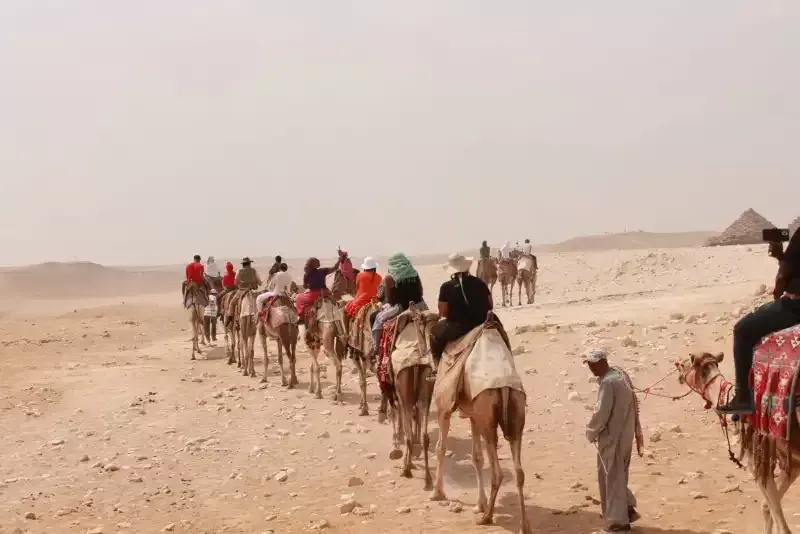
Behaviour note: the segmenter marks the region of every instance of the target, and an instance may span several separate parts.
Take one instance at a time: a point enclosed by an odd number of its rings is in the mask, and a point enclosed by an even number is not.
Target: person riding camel
[[[452,278],[441,285],[438,300],[438,308],[440,319],[432,328],[430,336],[430,345],[433,361],[433,370],[431,381],[435,378],[441,358],[448,343],[455,341],[467,334],[473,329],[485,322],[489,311],[493,309],[493,300],[488,287],[483,281],[469,273],[473,259],[454,253],[449,256],[447,266]]]
[[[281,270],[282,258],[279,254],[274,257],[275,261],[269,270],[268,274],[267,283],[269,284],[273,277]]]
[[[359,310],[371,302],[378,295],[378,288],[382,281],[382,276],[377,273],[378,263],[371,257],[366,257],[361,266],[361,271],[356,278],[356,297],[345,305],[345,313],[351,318],[355,317]]]
[[[222,280],[220,270],[217,264],[216,264],[214,256],[209,256],[207,260],[207,264],[205,270],[205,276],[207,277],[209,285],[213,288],[218,290],[222,288],[221,284]]]
[[[753,352],[762,337],[800,324],[800,231],[795,231],[790,240],[785,252],[781,252],[777,246],[770,246],[770,254],[780,262],[773,292],[774,300],[761,306],[741,319],[733,327],[733,350],[735,369],[735,392],[730,402],[717,408],[717,412],[724,414],[738,414],[743,415],[753,413],[755,409],[752,393],[750,389],[750,375],[753,363]]]
[[[533,254],[532,250],[532,246],[529,239],[525,239],[524,243],[521,248],[521,252],[523,256],[529,256],[533,261],[533,269],[534,271],[538,269],[537,259],[535,255]]]
[[[188,264],[185,269],[185,279],[182,285],[182,294],[185,295],[188,285],[193,282],[199,287],[203,289],[207,289],[207,282],[204,275],[204,267],[201,262],[201,255],[195,255],[192,262]]]
[[[244,257],[241,262],[242,267],[238,272],[236,276],[236,285],[238,289],[242,289],[257,290],[262,282],[257,272],[252,266],[253,261],[248,257]]]
[[[506,260],[510,260],[511,256],[512,248],[510,244],[510,241],[506,241],[500,249],[498,253],[498,257],[500,261]]]
[[[374,347],[373,358],[378,354],[381,332],[383,324],[408,309],[411,302],[415,302],[415,309],[422,311],[429,310],[423,298],[423,287],[418,273],[412,265],[409,259],[402,253],[396,253],[388,259],[388,275],[383,279],[384,291],[384,303],[379,311],[375,316],[371,331],[373,337]]]
[[[491,256],[491,250],[487,243],[487,241],[483,241],[479,253],[479,258],[482,259],[489,259]]]
[[[280,263],[279,270],[268,283],[269,290],[259,295],[256,300],[258,310],[261,311],[268,299],[281,295],[290,295],[293,279],[290,273],[288,273],[288,267],[286,263]]]
[[[223,277],[222,282],[223,290],[231,290],[236,288],[236,274],[234,271],[234,266],[229,260],[225,265],[226,272]]]
[[[306,310],[312,306],[323,293],[327,292],[326,278],[328,274],[336,272],[339,268],[340,263],[342,259],[342,251],[338,250],[338,259],[332,267],[321,267],[319,259],[312,257],[307,260],[304,270],[303,287],[307,290],[296,296],[296,309],[301,322],[304,322]]]

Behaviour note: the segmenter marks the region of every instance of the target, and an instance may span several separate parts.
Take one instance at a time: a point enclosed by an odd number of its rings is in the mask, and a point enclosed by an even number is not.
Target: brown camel
[[[254,349],[255,339],[258,328],[258,317],[256,307],[256,292],[252,290],[241,290],[242,293],[239,308],[238,319],[239,341],[238,361],[244,376],[256,377],[254,358]]]
[[[761,507],[765,527],[764,534],[771,534],[776,522],[778,534],[791,534],[780,502],[800,473],[800,430],[796,414],[790,428],[789,442],[756,432],[743,416],[737,424],[740,430],[741,448],[739,458],[746,457],[753,477],[764,497]],[[719,370],[719,364],[724,358],[723,353],[713,354],[704,352],[691,354],[689,358],[676,364],[680,373],[679,382],[686,385],[693,391],[699,394],[705,402],[707,409],[727,402],[732,387]],[[781,467],[776,478],[774,473],[777,463]],[[727,425],[727,420],[720,418],[721,425]]]
[[[264,354],[264,375],[261,382],[267,383],[268,353],[267,338],[276,340],[278,349],[278,363],[281,374],[281,385],[293,389],[298,383],[296,372],[296,347],[299,335],[298,318],[292,301],[290,297],[282,295],[276,298],[272,303],[268,312],[270,318],[277,313],[283,318],[276,326],[275,321],[260,320],[258,329]],[[285,376],[283,364],[283,353],[285,349],[289,363],[289,381]]]
[[[498,280],[501,286],[502,298],[502,306],[506,307],[506,295],[508,298],[509,306],[513,306],[513,289],[517,274],[516,260],[512,259],[501,259],[498,263]]]
[[[432,372],[430,351],[428,341],[432,329],[438,320],[438,314],[431,312],[418,312],[413,305],[397,321],[403,321],[405,315],[411,319],[397,335],[391,359],[393,386],[387,396],[392,407],[391,414],[393,429],[393,449],[390,455],[390,459],[399,459],[401,441],[405,443],[404,461],[401,476],[412,479],[412,455],[417,458],[423,453],[425,476],[425,491],[433,490],[433,482],[429,467],[429,454],[430,442],[428,430],[429,411],[433,393],[433,383],[428,379]]]
[[[476,276],[483,281],[490,288],[490,293],[493,292],[493,288],[498,280],[498,275],[497,266],[492,258],[480,258],[477,264]]]
[[[237,348],[238,326],[238,308],[240,300],[236,298],[237,290],[224,291],[218,298],[218,314],[223,327],[226,352],[228,356],[228,365],[234,363],[235,359],[235,352]]]
[[[369,412],[367,400],[367,370],[370,366],[370,356],[374,350],[369,318],[371,314],[379,309],[379,303],[376,299],[359,310],[352,319],[343,313],[345,328],[348,333],[348,343],[351,356],[359,374],[359,381],[361,396],[359,407],[359,416],[368,416]]]
[[[315,316],[310,327],[306,323],[305,330],[305,339],[311,358],[309,393],[314,393],[317,399],[322,399],[320,372],[320,368],[318,360],[320,349],[324,350],[326,356],[334,364],[336,371],[336,385],[332,401],[338,402],[342,394],[342,363],[341,359],[344,355],[344,349],[347,345],[347,335],[343,322],[343,310],[326,296],[322,296],[314,305],[312,312]],[[337,346],[342,348],[337,350]]]
[[[436,501],[446,500],[444,489],[444,472],[446,444],[453,412],[458,410],[470,420],[473,446],[472,459],[478,481],[478,496],[476,511],[482,513],[476,523],[483,525],[492,523],[495,503],[503,477],[497,450],[498,444],[497,427],[501,428],[506,439],[509,443],[514,465],[520,516],[520,534],[531,534],[530,527],[525,510],[523,489],[525,477],[521,462],[521,448],[525,419],[526,395],[516,370],[505,332],[493,312],[489,312],[486,323],[471,332],[461,340],[449,344],[440,363],[434,394],[440,431],[437,447],[437,467],[434,488],[429,500]],[[485,442],[491,469],[491,491],[488,503],[484,489],[482,468],[484,459],[482,442]],[[509,384],[500,388],[496,384]]]
[[[535,287],[537,275],[537,266],[535,257],[530,255],[524,255],[518,260],[517,267],[517,282],[519,290],[518,301],[521,305],[521,297],[523,289],[525,290],[527,299],[527,304],[533,304],[535,296]]]
[[[204,310],[208,302],[207,297],[199,286],[193,282],[184,288],[184,305],[188,313],[190,324],[192,331],[192,347],[191,360],[196,360],[195,354],[202,354],[199,344],[205,345],[204,336],[204,326],[203,322]]]

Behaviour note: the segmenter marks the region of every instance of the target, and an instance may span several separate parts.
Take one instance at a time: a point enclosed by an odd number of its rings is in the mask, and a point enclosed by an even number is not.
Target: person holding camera
[[[800,232],[795,230],[784,253],[780,243],[770,243],[769,254],[780,262],[773,292],[774,301],[764,304],[738,321],[734,327],[733,336],[733,349],[736,379],[734,396],[727,405],[718,407],[717,411],[722,414],[749,414],[754,412],[755,408],[749,385],[749,377],[752,366],[754,349],[763,336],[800,324]]]

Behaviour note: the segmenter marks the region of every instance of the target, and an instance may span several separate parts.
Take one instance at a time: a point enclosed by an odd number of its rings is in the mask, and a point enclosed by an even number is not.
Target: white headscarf
[[[500,250],[501,256],[504,260],[510,258],[511,247],[509,241],[506,241],[503,246]]]
[[[206,274],[210,277],[215,278],[220,276],[220,270],[215,262],[215,258],[213,256],[209,256],[207,261],[207,265]]]

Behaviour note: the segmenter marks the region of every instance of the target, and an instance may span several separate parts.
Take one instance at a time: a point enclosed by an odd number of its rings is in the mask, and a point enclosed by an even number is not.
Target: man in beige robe
[[[630,524],[640,518],[635,509],[636,499],[628,487],[629,471],[633,445],[636,439],[638,450],[641,446],[641,427],[638,423],[638,405],[627,375],[620,369],[609,366],[605,350],[595,349],[587,353],[584,358],[592,373],[599,378],[599,388],[596,406],[593,415],[586,428],[586,438],[596,445],[598,451],[597,466],[598,479],[602,513],[606,523],[606,532],[623,532],[632,530]]]

